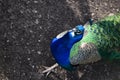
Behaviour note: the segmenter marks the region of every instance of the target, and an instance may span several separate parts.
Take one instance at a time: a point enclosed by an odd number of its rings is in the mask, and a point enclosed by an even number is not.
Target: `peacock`
[[[70,30],[65,31],[61,33],[54,38],[53,39],[50,46],[51,52],[53,56],[58,64],[55,64],[52,68],[57,66],[59,65],[65,69],[70,71],[74,70],[77,65],[80,64],[85,64],[97,62],[97,61],[102,60],[114,61],[115,60],[119,61],[120,59],[120,14],[115,15],[109,16],[108,16],[103,19],[99,20],[99,21],[92,24],[88,24],[83,26],[84,25],[78,25],[74,28]],[[44,72],[46,72],[45,70]]]

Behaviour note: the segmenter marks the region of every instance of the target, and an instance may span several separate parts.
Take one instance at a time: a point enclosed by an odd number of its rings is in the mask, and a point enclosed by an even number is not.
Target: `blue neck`
[[[72,47],[75,42],[72,41],[69,36],[69,33],[67,33],[63,38],[57,39],[55,37],[54,41],[55,40],[51,45],[51,50],[54,57],[58,64],[62,66],[62,67],[66,69],[71,70],[73,69],[72,65],[70,63],[69,59],[70,51]]]

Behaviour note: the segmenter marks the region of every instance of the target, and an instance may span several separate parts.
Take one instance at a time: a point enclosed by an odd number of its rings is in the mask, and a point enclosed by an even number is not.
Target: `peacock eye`
[[[83,33],[82,32],[81,30],[76,30],[75,33],[75,35],[79,35]]]

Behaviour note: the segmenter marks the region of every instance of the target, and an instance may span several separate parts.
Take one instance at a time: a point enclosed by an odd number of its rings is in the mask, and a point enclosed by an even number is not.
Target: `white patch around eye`
[[[72,37],[76,36],[75,35],[74,32],[71,33]]]
[[[77,29],[75,28],[71,29],[74,31]]]
[[[65,31],[61,33],[56,36],[57,39],[61,38],[69,31]]]

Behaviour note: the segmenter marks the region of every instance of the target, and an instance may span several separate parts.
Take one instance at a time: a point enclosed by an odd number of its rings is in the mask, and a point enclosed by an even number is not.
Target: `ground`
[[[53,72],[46,77],[46,75],[42,74],[39,73],[44,70],[43,66],[52,66],[55,62],[55,61],[51,54],[49,47],[52,38],[56,36],[59,33],[65,30],[71,29],[72,28],[79,24],[84,24],[89,18],[93,18],[96,22],[97,21],[101,19],[110,14],[115,14],[120,12],[120,0],[0,0],[0,80],[120,80],[120,65],[116,62],[107,62],[101,61],[97,63],[85,65],[81,65],[78,69],[77,71],[69,72],[60,67],[56,68]],[[80,72],[84,73],[82,77],[81,78]]]

